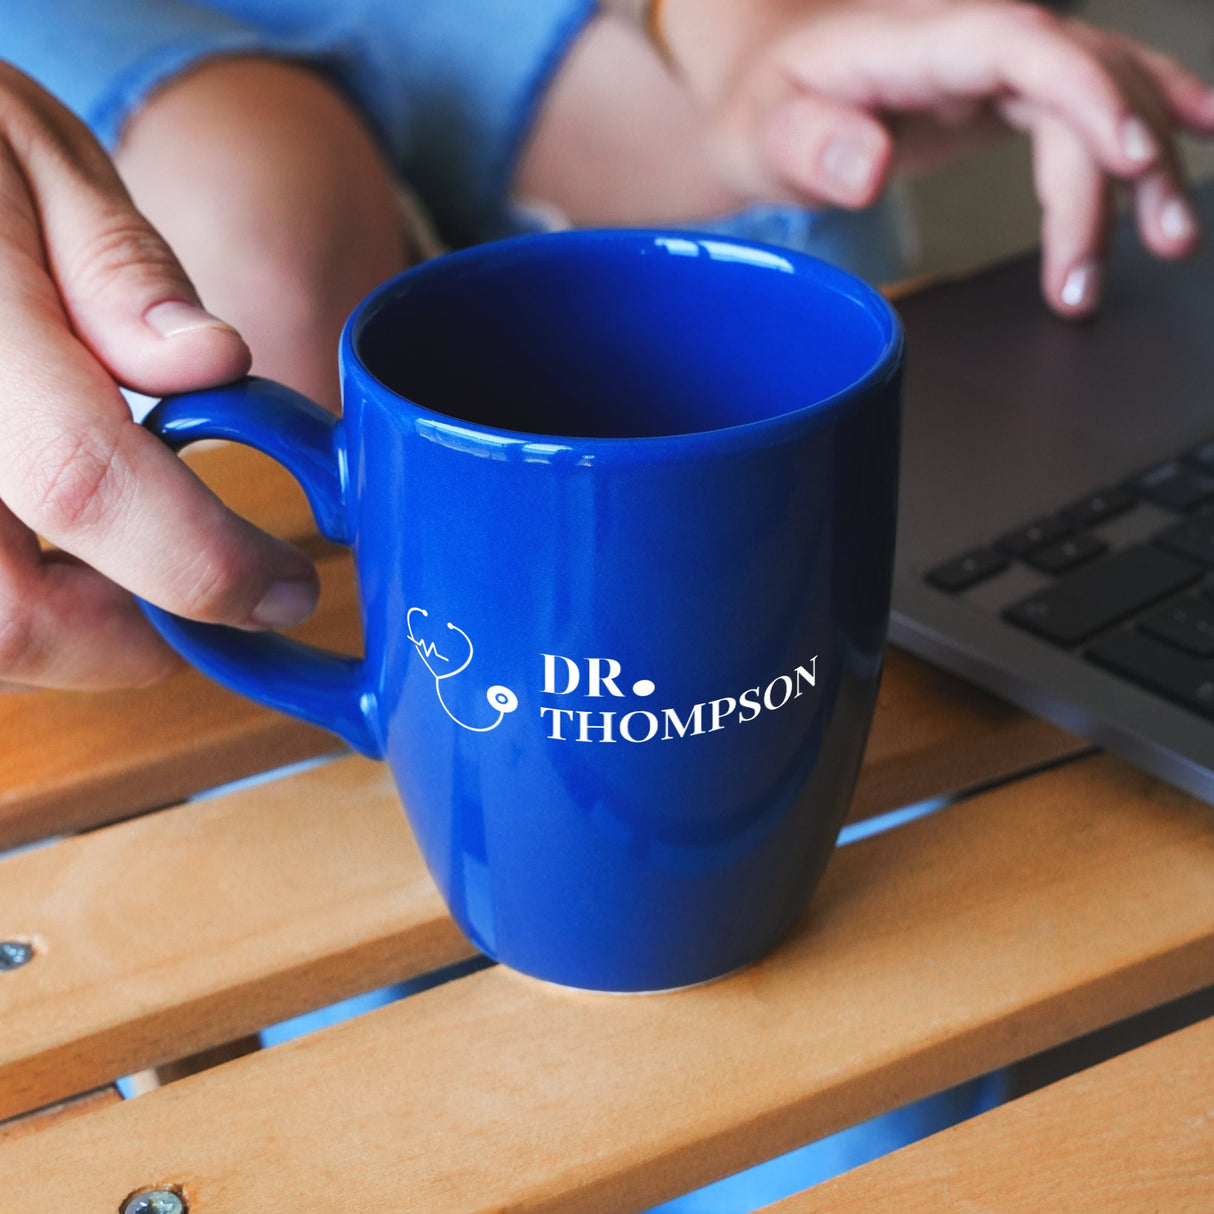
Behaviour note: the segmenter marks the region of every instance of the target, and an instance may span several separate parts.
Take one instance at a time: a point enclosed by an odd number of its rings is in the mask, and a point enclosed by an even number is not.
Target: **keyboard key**
[[[1107,551],[1108,545],[1098,537],[1085,533],[1080,533],[1030,554],[1025,558],[1029,564],[1041,571],[1055,576],[1069,571]]]
[[[1134,483],[1139,492],[1148,499],[1167,509],[1179,512],[1186,512],[1214,498],[1214,475],[1191,468],[1177,461],[1169,461],[1138,478]]]
[[[1008,559],[996,550],[988,548],[978,548],[934,568],[926,574],[927,581],[936,587],[949,593],[959,593],[1006,569],[1009,564]]]
[[[997,547],[1010,555],[1023,558],[1031,552],[1062,539],[1072,530],[1072,526],[1057,516],[1049,516],[1035,521],[1006,534],[996,541]]]
[[[1085,651],[1085,658],[1206,717],[1214,718],[1214,663],[1193,658],[1140,633],[1128,631],[1118,631],[1098,641]]]
[[[1138,627],[1147,634],[1198,657],[1205,658],[1214,657],[1214,605],[1202,599],[1186,598],[1140,621]]]
[[[1203,576],[1200,567],[1154,547],[1134,546],[1085,567],[1004,610],[1006,619],[1056,644],[1069,647],[1080,644],[1098,632],[1173,593],[1183,590]]]
[[[1122,485],[1103,489],[1073,503],[1059,514],[1059,518],[1077,529],[1094,526],[1123,513],[1138,503],[1137,495],[1127,486]]]
[[[1172,552],[1214,569],[1214,516],[1202,516],[1182,523],[1156,536],[1153,542]]]

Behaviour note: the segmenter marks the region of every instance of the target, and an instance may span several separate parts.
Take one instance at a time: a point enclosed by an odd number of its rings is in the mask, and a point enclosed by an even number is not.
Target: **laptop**
[[[1144,251],[1126,220],[1116,232],[1106,277],[1104,306],[1096,320],[1077,324],[1057,320],[1040,300],[1037,258],[1028,256],[968,280],[935,286],[899,304],[908,339],[903,462],[891,640],[1214,804],[1214,188],[1213,183],[1197,190],[1196,202],[1208,235],[1203,247],[1185,263],[1160,263]]]

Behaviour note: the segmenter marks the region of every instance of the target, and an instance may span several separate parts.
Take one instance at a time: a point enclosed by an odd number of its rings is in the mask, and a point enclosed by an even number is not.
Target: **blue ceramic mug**
[[[343,421],[281,386],[258,379],[163,401],[146,424],[175,448],[205,437],[242,441],[278,459],[302,482],[324,535],[354,548],[366,641],[361,661],[316,651],[282,638],[187,622],[148,605],[150,619],[187,659],[233,689],[335,731],[359,751],[389,761],[418,843],[455,919],[481,950],[520,971],[563,985],[605,991],[665,991],[721,976],[765,954],[791,929],[828,859],[852,791],[873,707],[887,625],[894,537],[902,338],[895,314],[879,294],[850,275],[801,254],[681,233],[610,231],[536,236],[473,248],[421,265],[378,289],[355,312],[342,335]]]

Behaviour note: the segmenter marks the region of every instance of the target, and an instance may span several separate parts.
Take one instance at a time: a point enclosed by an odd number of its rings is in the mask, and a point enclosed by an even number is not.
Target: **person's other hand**
[[[1179,169],[1173,135],[1178,128],[1214,134],[1214,90],[1171,60],[1119,34],[1103,32],[1017,0],[664,0],[661,30],[674,70],[708,115],[718,167],[731,187],[747,195],[850,207],[874,202],[893,171],[928,166],[1001,124],[1029,132],[1033,140],[1036,187],[1043,209],[1043,289],[1049,303],[1064,316],[1087,315],[1099,302],[1102,261],[1115,183],[1124,181],[1132,193],[1140,237],[1154,253],[1171,259],[1191,252],[1200,235]]]
[[[132,421],[118,384],[155,396],[223,383],[246,373],[251,355],[238,333],[204,311],[189,280],[166,244],[135,210],[108,158],[79,121],[27,77],[0,63],[0,684],[92,688],[149,683],[174,668],[176,659],[143,618],[130,592],[193,619],[253,627],[297,622],[311,611],[318,590],[315,572],[303,552],[264,534],[226,509],[163,444]],[[39,534],[56,547],[43,551]]]

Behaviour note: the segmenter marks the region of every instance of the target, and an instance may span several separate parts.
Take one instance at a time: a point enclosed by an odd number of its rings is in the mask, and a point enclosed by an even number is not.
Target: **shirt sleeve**
[[[83,118],[104,145],[113,150],[129,117],[155,89],[208,57],[259,54],[310,61],[329,73],[374,127],[393,165],[423,197],[447,240],[459,245],[504,234],[512,227],[507,195],[515,164],[548,83],[566,51],[595,11],[595,0],[291,0],[207,0],[202,4],[179,0],[0,0],[0,56],[39,81]]]

